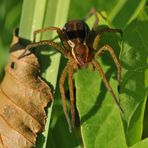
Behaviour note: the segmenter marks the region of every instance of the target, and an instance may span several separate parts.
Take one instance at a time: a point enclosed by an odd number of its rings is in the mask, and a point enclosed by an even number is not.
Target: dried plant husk
[[[19,37],[15,34],[12,41],[10,53],[9,61],[5,69],[5,75],[2,82],[0,86],[0,147],[17,148],[27,148],[34,147],[36,142],[37,133],[42,132],[45,127],[46,116],[45,109],[48,103],[52,101],[52,95],[50,87],[40,78],[39,73],[40,66],[39,65],[38,59],[34,54],[29,51],[25,54],[25,56],[19,59],[17,58],[25,51],[25,47],[20,44]]]

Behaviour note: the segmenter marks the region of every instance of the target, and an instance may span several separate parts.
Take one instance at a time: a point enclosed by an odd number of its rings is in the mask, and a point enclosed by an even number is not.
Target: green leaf
[[[147,138],[143,140],[130,147],[131,148],[147,148],[148,146],[148,138]]]
[[[21,12],[22,0],[19,1],[15,0],[10,1],[6,0],[2,0],[2,2],[0,2],[1,5],[0,12],[1,10],[0,14],[1,12],[0,21],[0,28],[1,34],[3,45],[8,46],[9,46],[9,45],[11,41],[12,36],[12,32],[15,27],[19,25],[20,17]],[[9,49],[8,47],[7,50]]]
[[[122,122],[120,115],[120,112],[113,100],[112,97],[108,91],[104,88],[104,84],[100,81],[102,81],[97,71],[91,71],[84,69],[85,70],[80,70],[76,75],[77,100],[77,106],[81,120],[81,129],[84,147],[89,148],[96,148],[100,147],[108,148],[106,147],[119,148],[127,148],[126,144]],[[116,88],[117,84],[116,80],[112,78],[110,78],[110,83],[113,88]],[[110,70],[106,70],[106,74],[109,73]],[[113,76],[113,74],[110,75]]]
[[[106,2],[105,0],[92,0],[94,1],[88,0],[84,0],[86,1],[82,3],[81,1],[77,1],[73,0],[72,2],[71,0],[70,7],[69,18],[71,19],[75,18],[79,19],[83,19],[91,9],[91,8],[95,8],[100,11],[106,11],[108,15],[113,11],[113,9],[117,4],[118,3],[122,1],[125,1],[123,0],[111,0]],[[82,10],[80,11],[78,12],[80,13],[76,13],[77,10]]]
[[[7,62],[8,56],[8,50],[4,51],[6,50],[0,50],[0,83],[1,81],[4,73],[3,69],[4,70],[5,63]],[[9,47],[2,46],[1,41],[0,39],[0,49],[6,49]]]
[[[147,29],[148,23],[148,16],[147,14],[147,18],[143,20],[136,20],[129,24],[125,29],[123,39],[123,48],[120,57],[121,62],[122,66],[122,74],[121,93],[120,97],[121,99],[121,103],[125,111],[124,115],[123,116],[126,137],[128,145],[132,145],[140,141],[142,136],[144,114],[147,97],[148,79],[147,81],[148,69],[148,41],[147,43],[148,33]]]
[[[25,0],[23,3],[22,14],[21,18],[20,27],[19,36],[26,39],[31,40],[33,39],[33,32],[38,29],[41,28],[42,28],[43,24],[44,17],[45,13],[45,11],[47,0],[36,0],[28,1],[30,0]],[[27,12],[29,12],[29,16],[28,14]]]
[[[115,6],[113,10],[110,14],[109,17],[110,18],[113,25],[117,28],[122,28],[122,29],[127,25],[133,20],[135,19],[141,10],[145,5],[147,0],[140,0],[142,1],[136,0],[120,0]]]
[[[122,28],[122,29],[133,20],[135,19],[141,10],[145,5],[147,0],[112,0],[108,1],[102,0],[95,0],[92,2],[89,0],[85,0],[85,4],[84,2],[83,5],[81,1],[72,1],[70,6],[70,10],[71,10],[69,14],[69,18],[73,19],[74,18],[83,19],[86,14],[90,11],[90,9],[94,7],[95,8],[100,11],[104,11],[107,13],[108,17],[108,18],[112,24],[112,26],[114,26],[117,28]],[[76,13],[76,10],[82,10],[78,12],[80,13]]]
[[[119,109],[113,100],[112,96],[111,95],[105,87],[103,82],[99,75],[98,71],[91,71],[88,69],[82,69],[77,72],[75,76],[76,90],[76,96],[77,100],[76,101],[79,114],[81,122],[81,130],[84,147],[89,148],[96,148],[100,147],[100,148],[104,147],[104,148],[108,147],[117,148],[126,148],[126,142],[123,125]],[[103,57],[100,61],[103,68],[106,76],[116,95],[117,97],[117,90],[116,71],[117,71],[115,66],[110,56],[107,55],[103,55]],[[120,53],[119,52],[120,49],[118,44],[119,38],[118,36],[111,34],[106,34],[102,39],[102,44],[101,42],[100,46],[105,44],[107,43],[112,47],[114,48],[116,53]]]
[[[106,89],[103,84],[99,76],[97,71],[93,72],[85,69],[79,71],[76,75],[76,86],[77,92],[76,96],[77,100],[77,106],[79,114],[81,121],[81,129],[84,146],[87,148],[94,147],[118,147],[120,148],[127,147],[126,143],[130,146],[140,141],[142,136],[143,126],[143,121],[146,102],[147,97],[146,95],[148,83],[146,76],[148,73],[148,65],[147,60],[148,50],[148,44],[147,40],[148,36],[148,33],[146,32],[148,24],[146,19],[139,20],[142,16],[136,22],[136,20],[129,24],[125,29],[123,39],[123,48],[120,54],[121,63],[122,67],[122,78],[120,94],[121,105],[123,108],[125,113],[120,116],[119,110],[116,105],[112,100],[112,96],[110,94]],[[116,80],[114,73],[116,70],[113,66],[111,61],[107,56],[101,59],[102,66],[108,79],[110,84],[115,92],[117,97],[117,84]],[[109,35],[105,37],[104,36],[102,46],[105,42],[114,47],[116,52],[117,46],[117,40],[113,40],[113,38]]]
[[[79,148],[78,135],[77,131],[73,131],[73,133],[69,133],[69,131],[65,117],[65,114],[63,114],[63,110],[61,102],[61,99],[58,99],[58,102],[56,99],[54,106],[53,105],[53,110],[54,118],[52,120],[51,125],[50,136],[48,140],[48,144],[47,144],[48,146],[53,148],[57,148],[59,147],[59,143],[60,143],[60,147],[65,148],[77,148],[75,147]]]
[[[17,0],[13,0],[8,2],[8,0],[1,0],[0,3],[0,80],[2,79],[4,72],[4,67],[8,59],[9,52],[8,54],[8,52],[12,36],[12,30],[14,29],[14,25],[15,27],[20,23],[18,23],[19,21],[21,9],[22,0],[18,1]]]

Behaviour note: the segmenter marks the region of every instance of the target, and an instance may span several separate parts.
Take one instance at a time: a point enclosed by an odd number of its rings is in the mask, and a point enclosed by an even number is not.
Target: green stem
[[[70,0],[30,0],[24,0],[22,13],[20,27],[19,36],[26,39],[31,40],[33,39],[33,32],[38,29],[45,28],[43,27],[55,26],[62,27],[66,21]],[[52,56],[49,56],[49,52],[53,51],[54,50],[50,48],[50,50],[41,52],[41,54],[39,57],[39,59],[41,66],[45,64],[46,64],[47,60],[51,61],[50,62],[50,66],[46,68],[46,71],[44,68],[44,73],[42,73],[42,75],[46,80],[47,81],[51,83],[55,90],[56,86],[57,80],[57,78],[60,60],[60,54],[58,53],[52,54]],[[41,147],[46,148],[47,144],[48,133],[50,129],[50,121],[51,117],[52,107],[53,103],[48,109],[48,112],[45,130],[39,137],[37,141],[37,147]],[[49,32],[45,33],[42,37],[41,35],[38,36],[40,40],[47,39],[49,39],[53,37],[55,33],[56,32]],[[42,71],[42,66],[41,68],[41,73]],[[47,57],[46,60],[45,59],[45,57]],[[44,47],[40,48],[43,49],[43,48]]]

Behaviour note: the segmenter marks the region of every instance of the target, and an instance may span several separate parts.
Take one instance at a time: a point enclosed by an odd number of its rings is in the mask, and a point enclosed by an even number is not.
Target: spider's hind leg
[[[66,102],[66,98],[65,94],[64,85],[68,71],[69,67],[69,65],[67,64],[62,73],[60,79],[59,83],[60,91],[62,99],[63,108],[67,122],[69,127],[69,131],[72,132],[71,122],[69,116],[68,112],[67,111]]]
[[[106,20],[105,16],[103,16],[103,14],[99,11],[94,8],[92,8],[86,16],[85,15],[84,21],[88,21],[86,20],[91,17],[93,14],[95,16],[95,20],[93,24],[93,28],[92,26],[93,31],[97,31],[97,28],[99,23],[99,19],[98,14],[104,19]]]
[[[74,93],[73,89],[74,91],[73,84],[73,67],[71,66],[69,66],[68,75],[68,81],[70,96],[71,108],[71,112],[72,124],[73,128],[75,124],[75,104]]]
[[[120,82],[121,68],[120,64],[116,55],[113,48],[108,45],[105,45],[97,51],[95,55],[95,59],[97,59],[97,57],[99,57],[106,51],[108,51],[111,55],[117,68],[117,73],[118,71],[117,75],[118,85],[118,90],[120,87]]]
[[[107,80],[104,71],[103,73],[103,69],[102,69],[100,64],[98,64],[100,63],[95,60],[93,60],[92,63],[98,71],[106,87],[110,92],[113,97],[114,100],[121,111],[124,112],[124,111],[121,106],[113,90]]]
[[[85,15],[84,21],[88,21],[86,20],[91,17],[93,14],[95,16],[95,20],[93,24],[93,28],[92,26],[94,32],[95,31],[96,31],[98,26],[99,20],[97,13],[97,10],[94,8],[92,8],[86,16]]]
[[[49,27],[45,28],[39,29],[33,32],[33,41],[35,44],[36,40],[36,36],[37,34],[49,31],[56,31],[59,36],[59,38],[60,38],[63,45],[66,49],[69,49],[70,48],[68,43],[67,40],[68,40],[66,36],[64,34],[62,30],[63,29],[61,29],[57,27]]]

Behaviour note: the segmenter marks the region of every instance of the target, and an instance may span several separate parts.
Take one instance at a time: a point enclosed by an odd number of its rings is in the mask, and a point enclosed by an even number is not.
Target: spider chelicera
[[[117,73],[118,87],[120,84],[120,64],[116,55],[113,49],[113,48],[106,44],[102,48],[98,49],[98,46],[100,39],[105,32],[117,32],[121,34],[123,32],[119,29],[103,28],[102,30],[98,31],[97,30],[99,21],[98,16],[96,9],[92,9],[89,13],[85,18],[84,20],[72,20],[66,23],[64,27],[61,29],[57,27],[51,27],[40,29],[34,32],[34,43],[31,44],[27,46],[24,52],[19,58],[23,57],[27,50],[34,47],[46,44],[51,46],[55,48],[65,56],[68,60],[68,61],[61,75],[59,83],[60,91],[62,99],[63,108],[69,127],[70,131],[75,122],[75,107],[74,103],[75,101],[73,89],[73,75],[74,71],[83,67],[91,67],[97,69],[106,87],[111,94],[114,100],[122,112],[123,112],[123,110],[119,103],[117,98],[112,88],[108,82],[101,66],[97,60],[96,59],[100,56],[101,56],[103,52],[108,51],[111,55],[117,67],[118,75]],[[38,33],[39,33],[47,31],[50,30],[56,30],[63,45],[64,46],[61,46],[54,42],[49,40],[44,40],[39,42],[35,42],[37,32]],[[66,100],[64,86],[65,80],[68,75],[68,82],[70,95],[71,109],[71,113],[72,123],[71,121],[68,114],[66,106]],[[88,26],[85,22],[91,15],[95,15],[95,20],[93,26],[91,31]],[[101,12],[99,14],[102,16]]]

